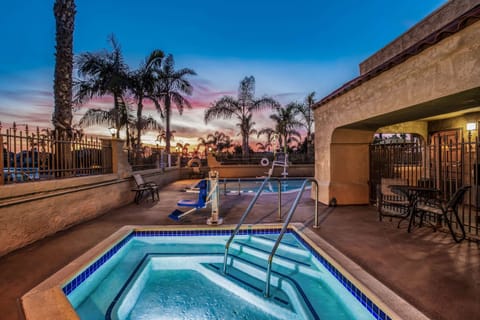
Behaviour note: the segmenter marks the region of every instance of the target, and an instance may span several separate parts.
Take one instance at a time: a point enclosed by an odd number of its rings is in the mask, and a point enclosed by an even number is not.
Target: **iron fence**
[[[56,132],[47,129],[41,130],[37,127],[34,131],[30,131],[28,125],[21,131],[15,123],[4,131],[0,124],[0,160],[1,177],[0,184],[7,184],[34,181],[103,174],[112,172],[112,154],[111,141],[92,137],[88,137],[82,134],[75,134],[69,137],[60,135]]]
[[[222,153],[216,153],[216,160],[223,165],[259,165],[264,158],[268,159],[271,163],[274,159],[274,152],[255,152],[248,155],[250,156],[243,158],[240,154]],[[289,153],[288,156],[289,163],[294,164],[314,164],[314,154],[294,153]]]
[[[427,144],[423,142],[386,144],[370,144],[370,203],[376,203],[376,190],[382,178],[389,178],[406,179],[411,186],[431,187],[439,190],[440,200],[447,200],[463,185],[468,185],[472,187],[459,207],[459,214],[467,232],[471,238],[479,239],[480,213],[480,161],[479,157],[480,151],[480,145],[478,137],[472,138],[469,134],[466,140],[459,134],[450,135],[432,134]],[[428,218],[434,220],[433,216]]]
[[[185,167],[189,159],[192,159],[184,156],[180,153],[173,153],[169,154],[165,153],[163,149],[152,147],[144,146],[134,149],[127,149],[128,161],[132,168],[132,171],[136,171],[159,168],[175,167],[176,166]]]

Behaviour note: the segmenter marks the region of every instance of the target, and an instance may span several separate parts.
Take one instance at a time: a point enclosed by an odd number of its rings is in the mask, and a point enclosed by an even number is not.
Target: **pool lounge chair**
[[[139,203],[146,191],[150,193],[152,197],[152,201],[155,201],[155,195],[157,196],[157,200],[159,200],[159,193],[158,189],[159,189],[158,185],[152,182],[145,182],[141,174],[133,174],[134,179],[137,187],[131,190],[136,192],[134,200],[137,204]]]

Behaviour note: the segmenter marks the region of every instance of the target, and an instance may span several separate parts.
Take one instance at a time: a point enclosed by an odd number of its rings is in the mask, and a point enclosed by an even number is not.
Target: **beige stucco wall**
[[[264,167],[257,165],[225,165],[223,166],[210,167],[211,170],[218,171],[220,178],[248,178],[264,176],[267,174],[270,167]],[[292,165],[288,167],[288,177],[312,177],[314,174],[314,165]],[[272,176],[277,177],[282,177],[283,168],[279,167],[275,167],[274,171]]]
[[[427,17],[418,23],[414,27],[391,42],[383,48],[368,58],[360,64],[360,73],[363,74],[369,71],[392,58],[396,55],[407,49],[428,36],[435,31],[439,29],[457,17],[463,14],[477,5],[480,4],[480,0],[450,0],[445,5],[433,12]]]
[[[449,112],[450,105],[457,110],[469,101],[462,101],[457,104],[446,104],[448,97],[470,90],[469,95],[480,99],[480,23],[477,22],[396,66],[338,97],[315,109],[315,143],[316,153],[315,176],[320,186],[320,200],[326,204],[337,192],[342,194],[339,204],[355,204],[368,203],[368,193],[364,192],[368,187],[368,145],[374,132],[381,127],[407,121],[415,121],[430,115]],[[351,132],[343,131],[347,136],[340,147],[334,140],[334,133],[341,128],[350,128]],[[351,173],[348,181],[344,181],[342,171]],[[362,127],[362,121],[375,118],[375,122],[368,123]],[[352,171],[352,158],[360,158],[354,165],[356,169]]]
[[[81,222],[94,218],[108,211],[125,205],[132,202],[135,193],[130,190],[135,186],[132,177],[122,178],[115,174],[106,175],[19,184],[5,185],[0,188],[0,256]],[[140,172],[146,181],[154,181],[161,186],[189,175],[190,169],[169,168],[164,172],[160,170],[149,170]]]

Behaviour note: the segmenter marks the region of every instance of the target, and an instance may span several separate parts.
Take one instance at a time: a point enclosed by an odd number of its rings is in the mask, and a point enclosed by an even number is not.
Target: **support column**
[[[112,151],[112,172],[117,174],[119,178],[125,178],[131,176],[132,170],[131,166],[128,161],[128,155],[123,148],[124,144],[124,140],[114,138],[111,139]]]

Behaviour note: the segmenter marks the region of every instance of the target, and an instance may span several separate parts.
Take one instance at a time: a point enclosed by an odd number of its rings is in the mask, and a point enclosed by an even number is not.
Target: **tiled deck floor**
[[[448,234],[433,231],[429,228],[416,229],[409,235],[404,226],[397,230],[395,222],[378,222],[374,208],[363,206],[353,206],[332,208],[320,206],[321,228],[314,231],[339,250],[420,310],[433,319],[480,319],[480,244],[465,241],[456,245]],[[176,200],[196,195],[178,192],[186,186],[192,185],[189,181],[178,181],[162,189],[158,204],[146,199],[139,205],[132,204],[110,212],[96,219],[76,226],[0,258],[0,319],[20,319],[17,299],[40,282],[123,225],[176,224],[166,216],[176,207]],[[221,212],[226,224],[235,224],[248,205],[252,196],[221,196]],[[277,222],[277,196],[261,196],[247,223],[264,223]],[[313,201],[305,197],[298,209],[293,220],[311,227],[313,223]],[[210,213],[207,209],[186,217],[182,224],[203,224]],[[283,202],[288,209],[293,200],[293,195],[284,195]]]

